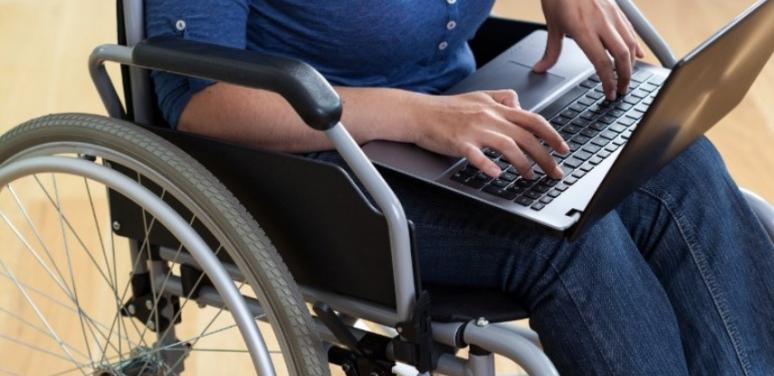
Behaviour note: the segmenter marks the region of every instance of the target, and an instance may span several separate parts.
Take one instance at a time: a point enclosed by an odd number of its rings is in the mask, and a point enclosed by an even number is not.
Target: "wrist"
[[[403,136],[401,141],[415,144],[425,137],[425,131],[429,123],[428,119],[431,117],[430,110],[430,103],[433,99],[433,95],[406,91],[402,97],[400,107],[400,119],[401,127],[400,131]]]

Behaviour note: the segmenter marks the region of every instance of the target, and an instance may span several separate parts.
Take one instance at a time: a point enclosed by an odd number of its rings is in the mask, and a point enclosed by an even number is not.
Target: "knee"
[[[690,196],[706,196],[717,197],[732,188],[736,188],[717,149],[706,137],[702,136],[665,166],[657,175],[644,184],[642,188],[646,191],[657,194],[666,193],[681,201]]]

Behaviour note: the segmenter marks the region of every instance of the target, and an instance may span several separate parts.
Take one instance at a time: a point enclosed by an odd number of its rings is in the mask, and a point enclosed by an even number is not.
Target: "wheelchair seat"
[[[426,285],[426,289],[430,294],[431,300],[430,315],[434,321],[443,322],[463,322],[483,318],[491,322],[502,322],[519,320],[528,318],[528,314],[525,308],[517,301],[507,294],[496,290],[432,285]]]

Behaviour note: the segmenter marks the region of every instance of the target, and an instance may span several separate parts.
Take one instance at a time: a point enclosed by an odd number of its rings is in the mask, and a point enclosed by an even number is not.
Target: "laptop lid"
[[[578,223],[570,232],[570,238],[575,239],[585,229],[613,209],[628,195],[645,182],[719,121],[740,103],[774,51],[774,2],[767,0],[758,2],[680,61],[673,70],[650,109],[609,171],[583,213]]]

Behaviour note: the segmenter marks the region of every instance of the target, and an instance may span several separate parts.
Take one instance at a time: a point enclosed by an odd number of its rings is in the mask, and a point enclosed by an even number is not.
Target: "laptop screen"
[[[645,182],[719,121],[740,103],[774,51],[774,3],[770,0],[757,3],[709,39],[677,64],[651,107],[601,184],[572,233],[570,238],[576,238],[582,230],[613,209],[628,195]]]

